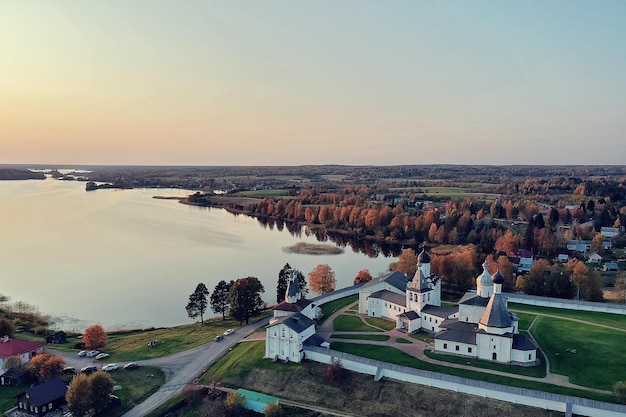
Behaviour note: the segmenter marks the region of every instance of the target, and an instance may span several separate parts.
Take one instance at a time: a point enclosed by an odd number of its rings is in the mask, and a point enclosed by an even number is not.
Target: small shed
[[[601,262],[602,258],[603,257],[596,252],[594,252],[589,255],[588,260],[590,262],[597,263]]]
[[[31,374],[22,367],[18,367],[6,371],[0,378],[0,382],[2,385],[13,386],[17,386],[24,385],[28,384],[31,380]]]
[[[604,265],[603,270],[606,271],[616,271],[620,268],[618,268],[618,264],[614,262],[605,262]]]
[[[63,331],[58,331],[52,335],[47,336],[46,339],[46,343],[50,344],[51,343],[58,344],[65,343],[67,339],[67,334]]]
[[[252,391],[244,389],[238,389],[236,392],[243,397],[245,401],[244,404],[244,408],[260,413],[264,413],[265,408],[268,404],[273,403],[278,404],[280,400],[276,397],[270,396],[265,394]]]

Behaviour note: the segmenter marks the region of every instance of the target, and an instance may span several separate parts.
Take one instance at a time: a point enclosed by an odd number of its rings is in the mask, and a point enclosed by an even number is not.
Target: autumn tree
[[[28,363],[28,370],[34,377],[38,379],[43,378],[41,375],[41,371],[45,363],[53,356],[46,353],[41,353],[34,356]]]
[[[21,366],[21,360],[20,356],[16,355],[14,355],[7,358],[6,358],[3,364],[2,369],[5,371]]]
[[[196,287],[195,291],[189,296],[189,300],[186,306],[186,310],[189,318],[196,319],[194,318],[201,317],[201,323],[203,323],[203,317],[208,305],[207,299],[209,292],[204,283],[199,283]]]
[[[14,328],[11,322],[7,320],[7,319],[3,317],[4,318],[0,318],[0,337],[1,339],[4,335],[5,336],[13,337],[14,333]]]
[[[336,286],[336,282],[335,273],[328,264],[320,264],[315,267],[308,275],[310,288],[316,293],[323,294],[334,291]]]
[[[544,259],[537,259],[531,267],[528,275],[524,277],[524,288],[522,289],[526,294],[531,295],[544,295],[545,291],[545,277],[546,273],[550,266],[548,261]]]
[[[228,311],[229,305],[228,301],[230,289],[234,282],[232,280],[228,283],[223,280],[219,281],[210,297],[210,302],[212,311],[217,314],[221,313],[224,321]]]
[[[520,240],[519,236],[513,234],[512,230],[508,230],[505,234],[497,239],[495,243],[494,248],[497,252],[502,252],[509,256],[513,256],[515,252],[520,246]]]
[[[104,410],[110,402],[110,395],[113,390],[113,381],[109,373],[102,371],[96,371],[91,377],[92,405],[96,412]]]
[[[353,284],[355,285],[368,282],[372,280],[372,276],[369,271],[370,270],[364,269],[360,270],[354,280]]]
[[[61,375],[66,363],[61,356],[55,355],[48,358],[42,365],[39,370],[39,374],[44,380],[49,380]]]
[[[591,241],[590,250],[592,252],[596,252],[600,254],[604,254],[603,239],[603,235],[599,233],[595,235]]]
[[[83,335],[83,341],[87,349],[97,349],[103,346],[106,341],[108,336],[101,325],[97,324],[91,326],[86,329]]]
[[[277,402],[269,402],[263,411],[265,417],[280,417],[284,415],[280,406]]]
[[[259,314],[264,304],[260,294],[264,292],[264,288],[260,281],[255,277],[239,278],[234,282],[230,289],[229,298],[229,307],[231,316],[241,323],[249,324],[249,318]]]
[[[401,272],[410,277],[414,276],[417,270],[417,256],[414,250],[410,248],[405,248],[402,252],[395,266],[395,270]]]
[[[237,392],[231,392],[227,394],[225,404],[230,414],[229,415],[236,416],[242,414],[244,407],[245,399],[242,395]]]
[[[68,387],[65,398],[69,408],[74,416],[84,416],[93,408],[92,391],[92,386],[90,377],[82,373],[75,375]]]

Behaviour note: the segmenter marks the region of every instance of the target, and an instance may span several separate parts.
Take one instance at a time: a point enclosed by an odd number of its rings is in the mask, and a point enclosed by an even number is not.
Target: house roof
[[[504,296],[500,293],[494,293],[491,297],[484,313],[479,322],[479,323],[489,327],[504,328],[512,326],[512,320],[506,306],[506,302]]]
[[[474,326],[469,326],[465,329],[459,328],[444,330],[436,334],[434,337],[437,340],[441,340],[445,341],[456,342],[474,345],[476,344],[476,334]]]
[[[373,298],[381,299],[385,301],[399,305],[405,306],[406,302],[406,295],[397,294],[387,290],[381,290],[373,293],[368,297]]]
[[[325,339],[321,336],[317,334],[313,334],[313,335],[306,339],[303,344],[305,345],[312,346],[319,346],[326,341],[325,340]]]
[[[404,317],[410,320],[415,320],[419,318],[421,318],[420,317],[417,312],[411,310],[411,311],[406,312],[401,314],[400,317]]]
[[[2,342],[0,338],[0,357],[5,359],[11,356],[21,355],[28,352],[32,352],[37,350],[45,345],[43,342],[38,342],[16,339],[10,339],[6,342]]]
[[[280,318],[273,324],[267,327],[272,327],[279,324],[283,324],[290,329],[300,333],[310,327],[315,325],[315,322],[301,313],[298,312],[292,315],[286,316]]]
[[[473,297],[462,300],[459,304],[474,306],[478,306],[485,307],[487,306],[489,302],[489,298],[480,297],[480,296],[474,294]]]
[[[300,291],[300,287],[299,282],[296,282],[295,279],[289,279],[287,286],[287,290],[286,292],[288,297],[297,297]]]
[[[245,400],[258,402],[263,404],[267,404],[274,403],[278,404],[279,398],[264,394],[240,388],[241,389],[237,389],[237,393],[241,395]]]
[[[59,399],[65,397],[67,391],[67,387],[63,381],[59,378],[55,378],[35,386],[27,390],[26,394],[33,406],[39,407]]]
[[[300,299],[294,303],[290,303],[285,300],[276,306],[275,305],[274,310],[285,311],[295,312],[299,312],[305,309],[312,301],[305,299]]]
[[[426,305],[421,311],[422,313],[427,314],[445,319],[454,314],[458,312],[458,306],[452,307]]]
[[[532,350],[536,350],[537,348],[532,341],[525,336],[520,334],[514,334],[513,339],[512,348],[516,350],[527,351]]]
[[[514,254],[515,254],[516,257],[521,258],[533,258],[533,254],[531,251],[523,249],[517,249]]]
[[[404,274],[398,271],[394,271],[394,272],[375,278],[364,284],[362,288],[365,288],[384,282],[399,290],[405,292],[409,278]]]

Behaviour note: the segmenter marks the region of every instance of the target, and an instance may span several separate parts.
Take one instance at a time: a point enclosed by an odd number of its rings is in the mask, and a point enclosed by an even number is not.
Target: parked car
[[[78,356],[83,357],[85,357],[87,355],[87,351],[83,350],[82,349],[79,353],[78,351]]]
[[[214,340],[216,341],[220,341],[224,338],[223,337],[222,335],[219,335],[215,336]]]
[[[227,336],[233,333],[234,333],[235,330],[233,329],[228,329],[224,332],[224,336]]]
[[[81,373],[87,374],[88,375],[92,373],[97,371],[98,369],[96,365],[91,365],[84,367],[81,369]]]
[[[118,367],[117,363],[109,363],[111,364],[104,365],[102,368],[103,371],[108,372],[113,371],[118,369]]]
[[[94,359],[98,360],[103,359],[111,355],[107,354],[108,353],[100,353],[94,357],[96,358]]]
[[[65,374],[74,374],[76,373],[76,369],[72,366],[68,366],[64,368],[63,367],[62,373]]]
[[[122,367],[126,370],[133,369],[138,367],[140,366],[136,363],[134,362],[130,362],[126,364]]]
[[[86,354],[87,357],[93,357],[97,356],[100,352],[98,351],[88,351]]]
[[[110,401],[109,402],[109,407],[117,407],[121,406],[121,400],[118,396],[111,394],[109,396]]]

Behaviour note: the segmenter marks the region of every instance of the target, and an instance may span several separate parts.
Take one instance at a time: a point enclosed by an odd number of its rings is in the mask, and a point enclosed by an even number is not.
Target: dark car
[[[62,373],[65,374],[74,374],[76,373],[76,369],[74,367],[70,366],[63,368]]]
[[[221,341],[223,338],[223,336],[221,335],[217,335],[214,340],[217,341]]]
[[[95,365],[88,365],[90,366],[83,367],[80,372],[88,375],[98,370],[98,367]]]

